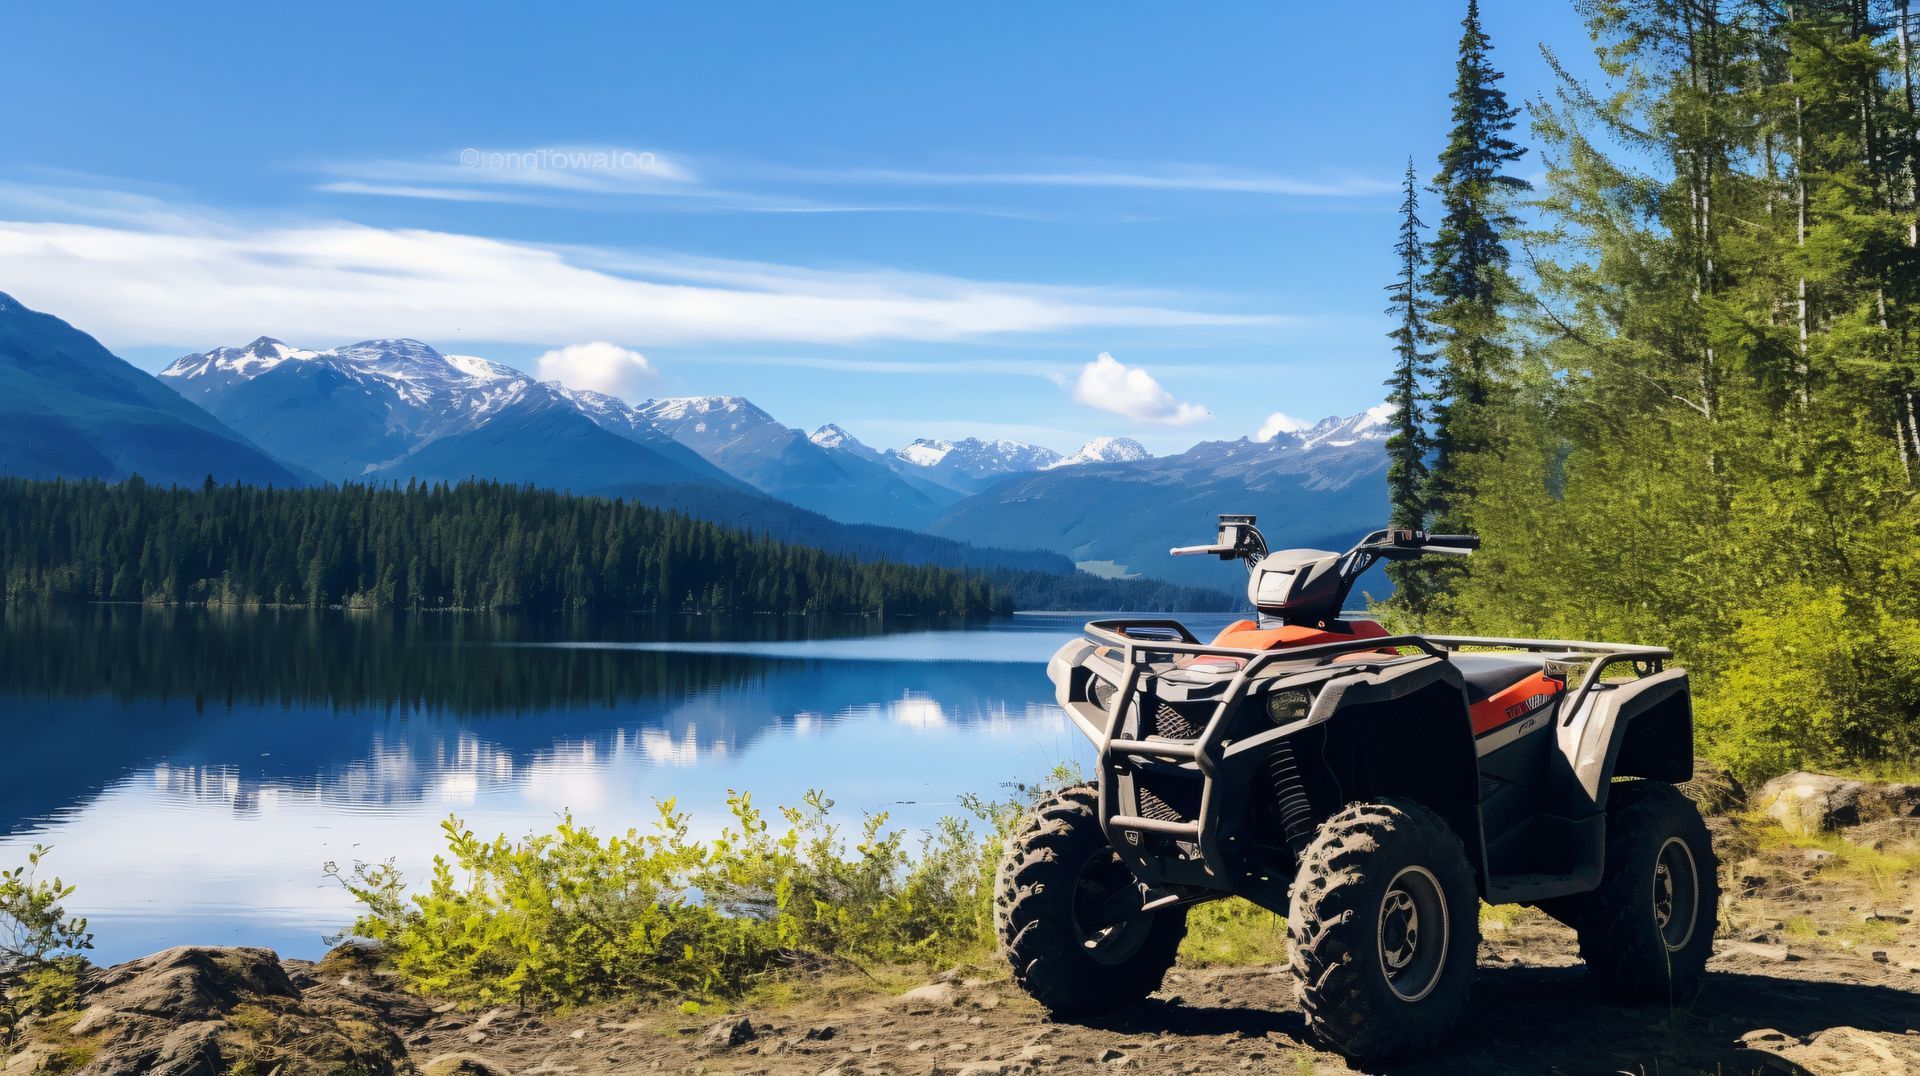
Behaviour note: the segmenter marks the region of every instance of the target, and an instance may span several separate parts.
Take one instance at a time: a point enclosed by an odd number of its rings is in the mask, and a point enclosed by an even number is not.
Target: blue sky
[[[1397,181],[1409,153],[1425,178],[1444,135],[1461,3],[1409,0],[1368,5],[608,5],[555,12],[514,5],[119,8],[13,7],[0,56],[0,290],[66,318],[149,370],[184,353],[271,335],[308,348],[403,334],[627,396],[742,393],[796,427],[835,421],[880,448],[922,436],[1005,435],[1069,450],[1093,435],[1126,434],[1161,452],[1256,432],[1274,411],[1306,419],[1356,412],[1380,400],[1389,360],[1382,287],[1391,279]],[[1549,88],[1539,41],[1578,64],[1590,50],[1570,4],[1487,0],[1483,15],[1516,100]]]

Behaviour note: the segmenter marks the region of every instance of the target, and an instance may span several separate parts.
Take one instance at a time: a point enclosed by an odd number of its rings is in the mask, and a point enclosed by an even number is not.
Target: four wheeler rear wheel
[[[1292,891],[1288,921],[1291,967],[1298,979],[1302,1008],[1310,1031],[1325,1044],[1362,1065],[1406,1058],[1431,1046],[1450,1029],[1466,1005],[1478,948],[1478,896],[1474,875],[1461,842],[1444,821],[1427,808],[1404,800],[1354,804],[1324,822],[1303,855]]]
[[[1642,780],[1612,784],[1609,795],[1604,871],[1599,888],[1579,900],[1573,916],[1582,956],[1592,973],[1617,995],[1630,1000],[1671,1000],[1699,977],[1711,952],[1719,895],[1716,860],[1709,834],[1694,804],[1670,783]]]
[[[1067,787],[1038,804],[1013,836],[998,872],[995,902],[996,931],[1017,983],[1048,1010],[1059,1015],[1096,1015],[1139,1001],[1160,986],[1187,928],[1184,907],[1125,918],[1140,907],[1142,888],[1111,847],[1098,816],[1098,794],[1090,784]]]

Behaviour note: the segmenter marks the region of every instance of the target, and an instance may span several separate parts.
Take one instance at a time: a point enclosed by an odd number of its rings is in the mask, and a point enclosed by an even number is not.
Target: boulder
[[[1755,806],[1793,833],[1814,834],[1852,826],[1877,818],[1920,815],[1920,784],[1880,784],[1803,771],[1776,777],[1762,786]]]
[[[345,1071],[380,1076],[404,1068],[406,1052],[397,1036],[367,1019],[367,1012],[355,1006],[306,998],[272,951],[258,948],[177,947],[109,968],[92,977],[86,997],[87,1006],[69,1032],[92,1056],[80,1071],[89,1076],[210,1076],[238,1069],[279,1072],[280,1076],[308,1076]]]

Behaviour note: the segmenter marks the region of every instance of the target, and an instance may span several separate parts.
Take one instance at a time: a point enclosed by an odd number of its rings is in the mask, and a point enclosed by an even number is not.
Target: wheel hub
[[[1141,900],[1139,883],[1132,873],[1109,847],[1095,853],[1082,868],[1075,885],[1073,905],[1074,927],[1082,946],[1094,960],[1107,964],[1122,964],[1141,947],[1152,927],[1151,916],[1125,913],[1130,910],[1137,913]]]
[[[1450,940],[1450,921],[1445,895],[1436,877],[1424,867],[1414,866],[1403,869],[1392,879],[1382,899],[1377,916],[1377,942],[1382,971],[1392,992],[1403,1002],[1416,1002],[1427,996],[1440,981]]]
[[[1691,848],[1683,838],[1676,836],[1668,839],[1660,848],[1655,861],[1652,880],[1652,906],[1655,925],[1667,950],[1671,952],[1684,948],[1692,938],[1700,899],[1697,869]]]

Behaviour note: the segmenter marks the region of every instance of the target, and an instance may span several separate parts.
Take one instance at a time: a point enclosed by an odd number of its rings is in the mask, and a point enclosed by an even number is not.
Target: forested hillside
[[[1522,149],[1503,141],[1514,124],[1473,15],[1464,42],[1451,143],[1434,184],[1443,207],[1418,310],[1399,304],[1431,349],[1401,348],[1437,398],[1417,399],[1439,443],[1414,446],[1434,464],[1412,513],[1444,530],[1476,529],[1486,545],[1464,568],[1402,593],[1396,614],[1437,627],[1672,644],[1693,673],[1703,746],[1749,774],[1802,764],[1912,763],[1920,751],[1920,434],[1914,397],[1920,374],[1920,122],[1906,4],[1837,0],[1792,3],[1626,0],[1583,4],[1606,77],[1596,84],[1564,76],[1558,96],[1533,107],[1531,129],[1545,183],[1530,194],[1511,175]]]
[[[493,482],[290,490],[208,484],[199,489],[162,488],[136,479],[120,484],[0,480],[0,590],[5,598],[58,598],[159,603],[255,604],[403,609],[909,615],[980,615],[1022,608],[1223,609],[1230,603],[1223,592],[1143,580],[1108,581],[1076,573],[956,569],[834,554],[618,499],[581,497]]]
[[[400,488],[351,486],[297,491],[208,484],[203,490],[157,487],[136,479],[122,484],[0,481],[0,573],[8,595],[135,601],[342,605],[394,609],[577,610],[978,615],[1011,607],[979,576],[937,567],[856,561],[633,504],[484,482]]]

